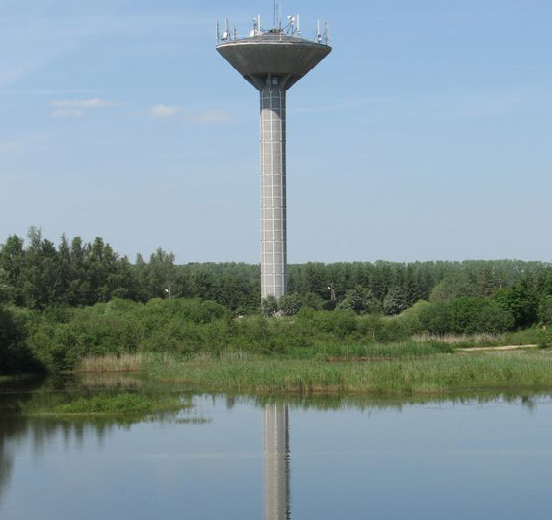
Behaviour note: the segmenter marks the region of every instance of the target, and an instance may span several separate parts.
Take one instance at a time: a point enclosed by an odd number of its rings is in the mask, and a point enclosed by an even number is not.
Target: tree
[[[26,334],[26,328],[23,319],[19,313],[0,304],[0,375],[8,375],[22,373],[26,371],[35,372],[41,371],[43,367],[35,360],[32,354],[25,344]]]
[[[10,300],[19,305],[24,305],[23,289],[22,291],[23,281],[22,274],[24,270],[25,256],[25,252],[23,248],[24,241],[16,235],[10,235],[0,250],[0,267],[4,272],[4,281],[5,289],[9,294]]]
[[[454,299],[461,296],[476,296],[477,291],[474,285],[464,271],[461,271],[455,274],[447,276],[440,281],[438,285],[433,288],[429,297],[430,301],[445,301]]]
[[[28,233],[28,237],[29,243],[25,250],[25,255],[24,268],[21,274],[23,281],[22,291],[25,303],[28,307],[42,309],[51,304],[56,302],[56,295],[58,291],[59,280],[58,269],[58,253],[53,243],[48,240],[42,238],[41,230],[32,226]]]
[[[538,318],[539,298],[535,290],[526,283],[519,283],[512,287],[499,290],[493,296],[493,300],[497,302],[502,308],[510,312],[514,318],[516,328],[523,328],[528,327],[537,322]]]
[[[538,310],[538,314],[539,322],[542,324],[548,325],[552,324],[552,295],[548,295],[543,297],[540,301]]]
[[[358,314],[367,312],[370,313],[380,312],[381,308],[379,304],[371,290],[358,286],[355,288],[347,291],[345,298],[337,307],[340,310],[345,310],[349,309],[352,310]]]
[[[291,293],[286,295],[281,296],[278,301],[278,306],[279,310],[283,315],[288,316],[294,316],[299,312],[303,305],[303,301],[301,297],[298,293]]]
[[[173,253],[167,252],[160,248],[158,248],[150,257],[148,268],[148,278],[150,294],[154,297],[165,297],[167,293],[167,289],[173,284],[176,275],[174,262],[175,258]],[[214,299],[209,296],[205,299]]]
[[[317,294],[323,298],[328,294],[328,283],[326,277],[326,271],[324,263],[314,263],[308,262],[305,267],[305,272],[301,292],[306,293],[311,292]]]
[[[397,287],[390,290],[385,296],[383,302],[383,310],[385,314],[390,315],[395,315],[400,313],[407,308],[406,296],[404,292],[401,288]]]

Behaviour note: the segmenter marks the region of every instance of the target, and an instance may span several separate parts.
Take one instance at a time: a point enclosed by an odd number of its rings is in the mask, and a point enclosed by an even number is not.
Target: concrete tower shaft
[[[217,51],[249,82],[260,91],[261,205],[261,299],[271,296],[278,298],[286,293],[287,285],[286,166],[286,91],[304,76],[332,51],[330,46],[285,34],[282,30],[274,29],[248,38],[225,41],[217,46]]]
[[[268,76],[265,81],[264,88],[260,90],[260,129],[261,203],[261,299],[271,295],[278,298],[286,293],[287,287],[286,267],[287,263],[286,187],[286,143],[285,128],[286,106],[286,90],[280,86],[280,78],[273,76]]]

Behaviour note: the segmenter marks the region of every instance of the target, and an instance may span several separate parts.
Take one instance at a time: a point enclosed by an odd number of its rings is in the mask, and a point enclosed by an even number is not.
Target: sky
[[[330,22],[332,53],[288,92],[287,136],[288,262],[391,261],[490,259],[552,260],[552,2],[545,0],[334,0],[283,2],[282,14],[301,14],[303,38],[314,38],[317,19]],[[132,260],[139,251],[147,258],[158,246],[175,254],[177,263],[213,261],[259,262],[259,152],[258,93],[215,52],[215,21],[228,17],[241,35],[249,34],[255,14],[261,14],[264,28],[272,25],[272,1],[100,0],[0,0],[0,243],[13,233],[24,237],[29,226],[41,227],[45,237],[57,243],[63,233],[90,241],[98,235]]]

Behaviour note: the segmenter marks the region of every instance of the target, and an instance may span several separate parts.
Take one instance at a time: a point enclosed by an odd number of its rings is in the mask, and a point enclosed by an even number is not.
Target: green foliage
[[[463,296],[477,296],[477,290],[475,285],[463,270],[452,275],[447,276],[441,280],[437,286],[435,286],[431,292],[429,299],[431,302],[448,301]]]
[[[329,301],[335,304],[335,300],[325,300],[317,294],[312,292],[308,292],[301,295],[302,296],[303,306],[313,310],[322,310],[325,304]],[[335,308],[334,304],[331,310]]]
[[[279,298],[278,303],[278,308],[282,315],[287,316],[293,316],[297,314],[303,306],[304,304],[302,297],[297,293],[292,293],[283,296]]]
[[[189,353],[204,350],[217,351],[227,346],[234,327],[229,311],[215,302],[174,298],[169,300],[154,299],[145,304],[122,300],[115,300],[80,309],[53,309],[38,315],[29,322],[30,334],[27,342],[42,362],[53,371],[72,370],[84,356],[112,353],[117,354],[150,351]]]
[[[358,314],[367,312],[372,313],[380,311],[380,307],[374,295],[371,290],[360,286],[357,286],[347,292],[344,298],[337,308],[341,310],[352,310]]]
[[[548,295],[541,298],[538,309],[538,319],[541,324],[550,325],[552,324],[552,295]]]
[[[0,245],[0,300],[33,309],[44,309],[52,305],[87,306],[117,298],[146,302],[153,298],[173,297],[212,300],[230,309],[236,314],[250,314],[259,311],[260,273],[259,266],[240,263],[192,263],[176,266],[174,255],[159,248],[146,260],[139,254],[134,264],[119,254],[99,236],[90,244],[77,237],[72,239],[62,236],[58,246],[43,237],[39,229],[31,228],[26,241],[14,235]],[[502,260],[490,261],[392,263],[383,261],[327,264],[315,263],[288,266],[288,287],[290,294],[298,293],[308,308],[330,310],[338,306],[361,312],[383,312],[388,315],[396,315],[420,300],[429,298],[433,301],[450,300],[460,296],[490,297],[501,288],[508,289],[516,286],[529,288],[536,294],[537,306],[541,298],[552,293],[552,274],[547,263]],[[528,326],[536,316],[536,308],[519,310],[516,326]]]
[[[511,313],[514,319],[514,326],[517,328],[523,328],[528,327],[537,321],[538,317],[539,300],[537,291],[533,288],[526,284],[520,283],[510,288],[502,289],[498,291],[494,294],[493,299],[499,306]]]
[[[11,375],[26,372],[38,372],[42,371],[42,367],[29,350],[26,344],[27,331],[24,313],[16,309],[7,308],[0,305],[0,375]]]
[[[126,393],[122,393],[114,395],[99,394],[86,397],[82,397],[69,403],[59,404],[45,410],[41,410],[42,414],[46,412],[56,414],[103,414],[109,415],[130,414],[141,414],[170,409],[176,410],[183,407],[178,398],[174,397],[169,400],[163,400],[142,394]]]
[[[34,394],[30,400],[19,403],[19,411],[27,416],[40,416],[44,415],[53,416],[75,415],[84,416],[105,416],[105,420],[116,417],[126,416],[130,419],[145,418],[157,413],[175,412],[190,406],[187,402],[173,393],[142,391],[138,393],[104,391],[92,394],[79,388],[78,394],[71,391],[59,393],[42,392]]]
[[[263,299],[261,303],[261,311],[265,317],[273,317],[277,315],[279,308],[278,300],[275,296],[271,295]]]
[[[280,316],[276,320],[251,319],[259,310],[259,266],[234,263],[212,263],[176,265],[172,254],[158,248],[146,262],[139,254],[134,265],[98,236],[91,244],[62,236],[57,247],[42,236],[40,229],[30,228],[26,241],[11,235],[0,248],[0,373],[19,372],[38,361],[52,370],[72,370],[84,356],[109,353],[118,354],[151,351],[190,355],[200,352],[220,353],[229,350],[288,354],[293,351],[339,342],[402,341],[416,333],[449,334],[498,333],[529,328],[538,323],[552,326],[552,272],[548,263],[513,261],[418,262],[407,264],[378,261],[374,263],[313,263],[289,266],[288,294],[279,300],[269,299],[261,303],[264,316]],[[232,319],[237,315],[247,316],[242,320]]]
[[[407,309],[408,306],[405,292],[400,288],[392,288],[385,296],[383,302],[383,312],[387,315],[396,315]]]
[[[454,333],[459,334],[470,334],[478,332],[501,332],[511,329],[515,323],[512,314],[495,301],[487,299],[463,296],[450,301],[442,301],[434,302],[421,308],[418,315],[420,330],[427,332],[438,334]]]

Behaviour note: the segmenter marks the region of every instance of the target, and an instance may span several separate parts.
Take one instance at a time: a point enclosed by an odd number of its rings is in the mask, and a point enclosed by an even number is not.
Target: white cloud
[[[119,104],[118,102],[106,101],[96,97],[97,98],[85,99],[73,99],[57,100],[52,102],[53,106],[63,108],[104,108],[118,106]]]
[[[177,114],[181,109],[176,106],[172,106],[161,104],[151,107],[151,114],[153,117],[164,118],[171,117]]]
[[[53,112],[52,113],[52,117],[59,118],[73,118],[82,117],[85,115],[85,111],[81,110],[61,109],[62,110],[57,110]]]
[[[186,111],[183,115],[183,120],[186,121],[196,123],[218,123],[230,121],[231,117],[229,113],[221,110],[210,109],[203,111]],[[183,112],[182,107],[160,104],[151,108],[150,112],[153,117],[162,118],[169,118]]]
[[[213,109],[210,109],[199,113],[186,116],[186,119],[190,121],[202,123],[216,123],[227,122],[232,119],[230,114],[226,111]]]

